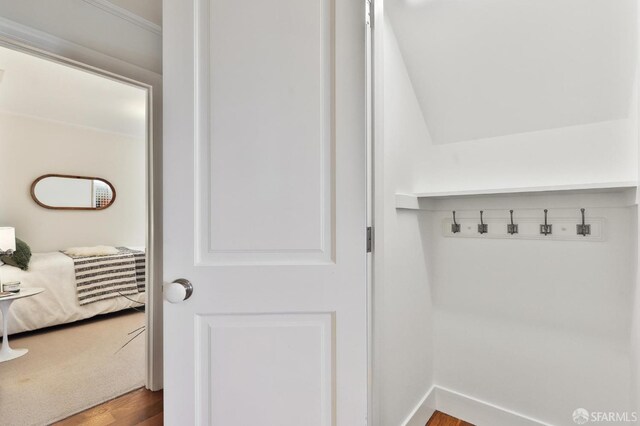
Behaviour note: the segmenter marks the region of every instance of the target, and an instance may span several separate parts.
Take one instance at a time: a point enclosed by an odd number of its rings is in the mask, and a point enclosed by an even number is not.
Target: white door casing
[[[180,304],[164,304],[165,418],[166,425],[200,425],[349,426],[366,425],[367,405],[366,167],[365,114],[365,32],[363,1],[307,0],[238,1],[231,0],[164,0],[164,280],[187,278],[193,283],[193,296]]]

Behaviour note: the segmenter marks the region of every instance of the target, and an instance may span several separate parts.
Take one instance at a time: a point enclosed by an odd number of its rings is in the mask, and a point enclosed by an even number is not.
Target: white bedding
[[[28,271],[23,271],[18,268],[7,265],[0,266],[0,278],[1,282],[16,281],[21,281],[21,287],[40,287],[46,289],[43,293],[30,297],[16,300],[11,304],[9,327],[9,334],[12,334],[75,321],[92,317],[96,315],[114,312],[131,307],[140,307],[140,304],[122,297],[103,300],[83,306],[79,306],[76,288],[74,264],[71,258],[59,252],[51,253],[34,253],[31,259]],[[146,293],[128,296],[132,300],[144,303],[146,299]]]

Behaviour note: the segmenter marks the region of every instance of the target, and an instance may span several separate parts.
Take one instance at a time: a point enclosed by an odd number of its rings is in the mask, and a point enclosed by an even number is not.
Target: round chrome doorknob
[[[192,295],[193,291],[193,287],[190,281],[183,279],[177,279],[171,283],[164,285],[164,295],[167,301],[171,303],[178,303],[188,299]]]

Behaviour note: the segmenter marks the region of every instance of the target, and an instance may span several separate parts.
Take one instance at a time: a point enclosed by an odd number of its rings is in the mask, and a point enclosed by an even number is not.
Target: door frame
[[[29,29],[18,24],[9,25],[4,20],[0,24],[0,46],[64,65],[145,90],[147,95],[146,134],[145,138],[146,186],[145,190],[146,222],[146,264],[147,302],[145,308],[145,324],[147,332],[145,338],[145,387],[153,391],[162,389],[162,368],[162,244],[161,197],[155,195],[162,192],[161,175],[162,160],[161,117],[161,97],[154,94],[161,93],[161,76],[83,47],[52,36]],[[127,67],[138,68],[134,74],[139,80],[122,74],[133,74],[125,71]],[[99,63],[101,67],[90,65],[90,62]],[[109,69],[100,68],[110,64]]]
[[[382,344],[377,326],[380,316],[383,295],[380,290],[384,269],[384,173],[384,15],[384,0],[365,0],[368,4],[368,13],[367,74],[368,142],[368,154],[367,164],[370,170],[368,174],[368,220],[374,231],[374,240],[372,253],[369,257],[368,276],[368,325],[369,375],[368,398],[369,403],[368,426],[381,426],[382,383],[380,379],[382,370],[378,356],[381,352]]]

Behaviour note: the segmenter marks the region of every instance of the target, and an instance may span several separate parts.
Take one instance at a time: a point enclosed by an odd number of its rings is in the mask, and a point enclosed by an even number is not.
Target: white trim
[[[554,426],[548,423],[517,412],[441,386],[434,385],[426,394],[400,426],[422,426],[427,422],[435,410],[439,411],[479,426]]]
[[[50,55],[54,55],[68,62],[80,63],[76,58],[81,58],[82,64],[91,64],[90,68],[95,68],[119,75],[127,75],[135,74],[135,82],[142,81],[149,85],[153,84],[148,80],[162,81],[162,75],[156,72],[88,48],[78,44],[5,18],[0,16],[0,36],[6,38],[13,44],[23,43],[28,50],[39,49]]]
[[[401,426],[425,426],[436,410],[436,387],[433,385],[430,389],[402,423]]]
[[[371,295],[367,305],[371,312],[369,317],[370,339],[369,346],[371,353],[370,360],[371,378],[368,389],[369,395],[369,426],[387,426],[382,424],[382,409],[384,402],[384,389],[381,354],[384,347],[384,343],[381,337],[381,328],[377,325],[382,322],[383,302],[384,252],[385,254],[384,239],[385,194],[384,175],[384,89],[384,30],[383,19],[384,0],[373,0],[370,11],[371,33],[371,56],[369,64],[370,68],[371,88],[370,104],[371,112],[371,157],[369,165],[371,166],[371,223],[374,232],[373,251],[369,257],[371,264],[370,290]]]
[[[107,12],[119,18],[127,21],[143,29],[158,35],[162,35],[162,30],[161,26],[137,15],[126,9],[116,5],[106,0],[83,0],[88,4]]]

